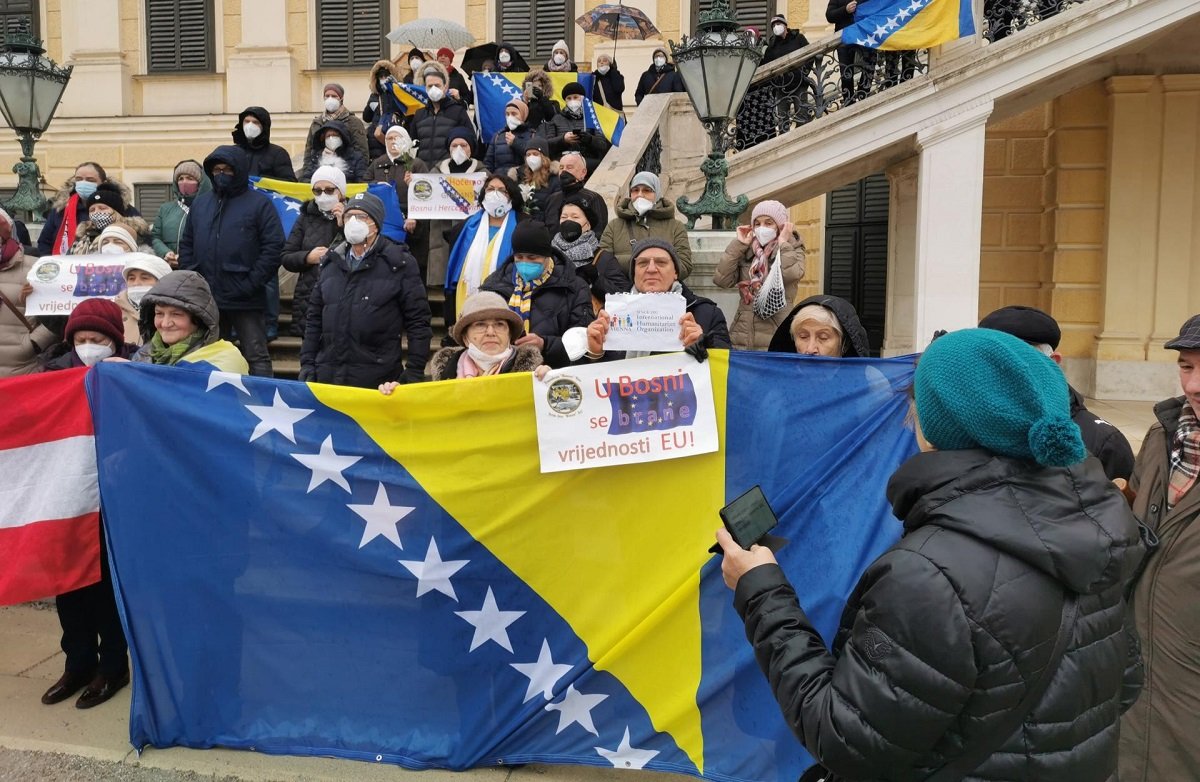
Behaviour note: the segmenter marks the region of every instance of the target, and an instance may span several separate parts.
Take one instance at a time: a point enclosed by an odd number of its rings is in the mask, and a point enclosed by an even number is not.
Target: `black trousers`
[[[57,596],[56,603],[62,632],[61,647],[66,656],[65,671],[75,674],[90,674],[96,671],[114,678],[128,670],[127,645],[116,604],[103,534],[101,529],[101,579],[98,583]]]
[[[222,339],[229,339],[232,332],[236,329],[240,351],[248,363],[251,375],[266,377],[274,377],[268,347],[264,314],[262,310],[223,310],[219,312],[220,322],[220,334]]]

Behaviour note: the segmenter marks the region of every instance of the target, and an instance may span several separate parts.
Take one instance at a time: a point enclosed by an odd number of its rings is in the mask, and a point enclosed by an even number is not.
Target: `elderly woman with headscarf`
[[[220,338],[218,309],[208,284],[198,272],[187,270],[175,270],[166,275],[141,299],[140,327],[145,343],[131,359],[135,362],[169,366],[206,363],[217,370],[245,374],[249,372],[249,365],[235,345]]]
[[[863,327],[853,306],[848,301],[835,296],[820,294],[805,299],[795,306],[775,331],[768,348],[772,352],[798,353],[803,355],[833,357],[868,357],[872,354],[867,333]]]
[[[735,237],[727,247],[713,275],[713,284],[723,288],[737,288],[741,296],[730,331],[733,348],[745,350],[766,350],[773,335],[785,318],[788,303],[795,298],[796,290],[805,270],[805,245],[799,234],[788,218],[787,211],[781,202],[768,200],[756,205],[752,213],[751,224],[738,227]]]

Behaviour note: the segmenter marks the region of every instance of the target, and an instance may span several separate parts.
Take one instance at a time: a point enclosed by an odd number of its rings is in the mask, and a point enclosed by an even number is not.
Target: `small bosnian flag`
[[[4,476],[0,492],[0,605],[9,605],[68,592],[100,580],[99,494],[93,424],[84,385],[85,368],[0,380],[0,407],[4,412],[4,422],[0,427],[0,475]]]

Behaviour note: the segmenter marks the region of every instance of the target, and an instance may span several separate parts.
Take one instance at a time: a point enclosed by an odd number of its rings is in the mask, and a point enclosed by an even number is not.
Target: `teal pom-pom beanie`
[[[1068,466],[1082,461],[1087,455],[1078,427],[1070,418],[1068,385],[1059,367],[1040,351],[1011,335],[988,329],[965,329],[945,335],[931,343],[919,360],[915,376],[915,398],[920,427],[926,439],[939,450],[982,448],[1000,455],[1031,460],[1046,466]]]

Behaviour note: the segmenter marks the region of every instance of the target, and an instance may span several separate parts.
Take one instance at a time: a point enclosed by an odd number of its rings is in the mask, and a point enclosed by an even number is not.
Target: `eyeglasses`
[[[321,188],[317,187],[313,187],[312,192],[316,195],[332,195],[339,192],[338,188],[334,187]]]
[[[497,320],[480,320],[470,324],[467,329],[470,332],[484,333],[488,331],[499,333],[507,332],[510,328],[507,321]]]

